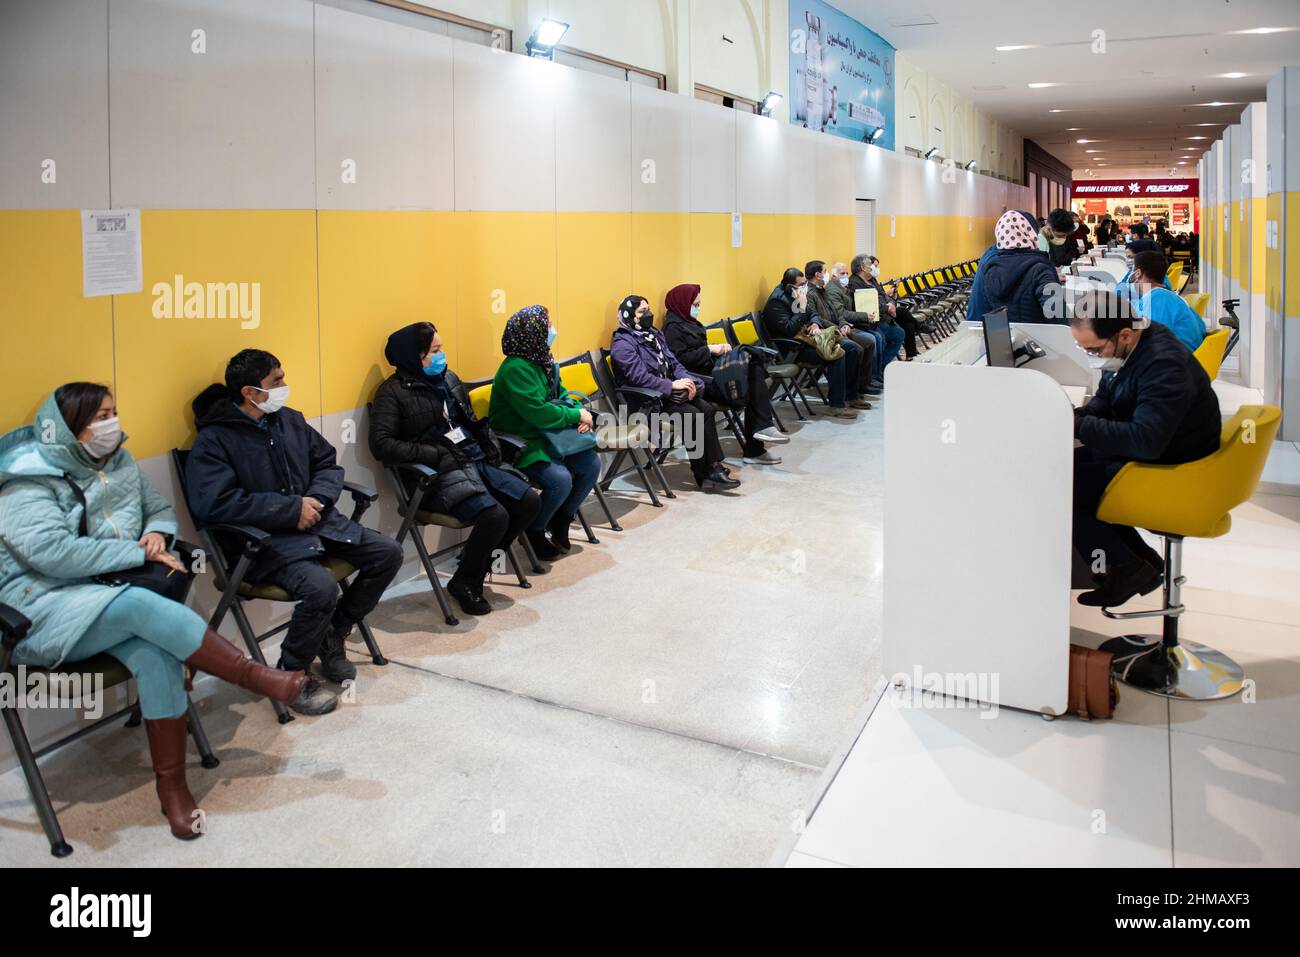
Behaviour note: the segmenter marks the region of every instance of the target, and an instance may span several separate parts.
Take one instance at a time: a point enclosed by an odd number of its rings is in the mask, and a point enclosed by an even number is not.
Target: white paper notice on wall
[[[89,297],[140,292],[142,288],[142,268],[140,209],[119,209],[115,210],[82,210],[83,296]]]
[[[733,248],[740,248],[742,245],[743,234],[742,225],[742,214],[739,212],[733,212],[731,220],[731,244]]]
[[[896,227],[895,216],[891,214],[890,219],[890,237],[895,239],[896,231]]]

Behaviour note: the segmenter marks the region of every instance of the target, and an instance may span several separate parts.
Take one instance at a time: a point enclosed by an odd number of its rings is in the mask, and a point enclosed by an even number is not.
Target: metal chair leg
[[[67,857],[74,849],[66,842],[20,718],[14,708],[5,707],[0,709],[12,743],[27,782],[30,793],[43,829],[50,845],[51,854],[57,858]]]
[[[675,492],[671,488],[662,469],[659,458],[651,453],[647,453],[647,457],[652,470],[657,477],[663,489],[665,497],[672,499],[676,498]],[[666,456],[667,452],[662,453]]]
[[[423,567],[429,580],[436,599],[447,625],[452,626],[458,625],[459,621],[451,609],[434,564],[422,537],[422,528],[414,525],[411,536]]]
[[[526,535],[521,534],[517,540],[520,542],[529,561],[532,571],[536,574],[544,574],[546,570],[541,564],[531,544]]]
[[[590,525],[581,508],[576,511],[576,515],[585,531],[589,543],[594,544],[598,544],[599,540],[594,534]]]
[[[506,543],[504,550],[507,559],[516,576],[519,587],[524,588],[532,588],[531,584],[525,576],[515,556],[512,543]]]
[[[192,700],[188,700],[187,705],[188,725],[190,734],[201,757],[201,765],[206,769],[216,768],[220,763],[212,749],[201,722],[197,709]]]
[[[645,470],[635,451],[630,455],[636,471],[651,500],[652,505],[657,508],[663,508],[663,504],[659,499],[656,493],[651,479]],[[646,452],[647,459],[653,460],[653,456]]]
[[[363,620],[356,623],[359,630],[370,654],[373,663],[378,666],[385,666],[388,662],[380,649],[368,624]],[[351,583],[340,583],[341,591],[346,595]]]
[[[610,509],[606,498],[598,482],[593,488],[596,497],[609,523],[609,526],[612,531],[623,531],[622,526],[617,522]]]
[[[237,599],[230,605],[230,611],[234,615],[238,629],[245,642],[251,658],[259,664],[267,665],[266,659],[262,651],[255,632],[252,627],[242,606],[242,602]],[[284,724],[294,720],[294,716],[283,703],[272,699],[270,702],[280,724]],[[212,624],[213,631],[217,630],[217,624]]]

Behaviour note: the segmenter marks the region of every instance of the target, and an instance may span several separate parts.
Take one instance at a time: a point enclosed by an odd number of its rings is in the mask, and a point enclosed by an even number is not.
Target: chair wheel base
[[[218,767],[220,763],[220,759],[213,755],[201,759],[200,763],[203,768],[208,769],[212,769]]]
[[[57,858],[64,858],[70,856],[73,852],[72,846],[65,841],[51,844],[51,855]]]
[[[1115,655],[1111,671],[1119,681],[1145,692],[1169,698],[1202,701],[1225,699],[1237,694],[1243,689],[1244,673],[1240,665],[1224,653],[1196,642],[1184,641],[1170,649],[1164,649],[1160,637],[1152,635],[1129,635],[1108,640],[1099,647]]]

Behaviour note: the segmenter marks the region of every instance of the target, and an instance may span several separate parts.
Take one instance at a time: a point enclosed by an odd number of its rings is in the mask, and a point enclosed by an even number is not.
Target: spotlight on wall
[[[559,41],[569,28],[568,23],[544,16],[539,22],[526,42],[526,51],[529,56],[549,59],[553,59],[554,49]]]
[[[783,98],[783,95],[775,91],[769,91],[761,100],[759,106],[759,114],[765,116],[770,116],[772,112]]]
[[[973,171],[976,165],[976,160],[972,159],[965,164],[964,169],[968,171]]]
[[[885,126],[878,126],[871,132],[867,138],[867,142],[874,143],[878,141],[885,133]]]
[[[937,146],[932,146],[925,152],[923,158],[929,160],[937,151]]]

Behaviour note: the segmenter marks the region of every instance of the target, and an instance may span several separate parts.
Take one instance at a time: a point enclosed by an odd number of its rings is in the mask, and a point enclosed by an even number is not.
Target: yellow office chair
[[[1204,318],[1209,299],[1209,292],[1198,292],[1185,295],[1183,297],[1190,307],[1203,319]]]
[[[1220,449],[1205,458],[1179,465],[1159,465],[1130,462],[1111,480],[1098,506],[1097,517],[1105,522],[1149,529],[1165,538],[1163,607],[1153,611],[1116,612],[1103,608],[1106,617],[1121,620],[1162,616],[1163,636],[1129,635],[1109,640],[1100,647],[1115,654],[1112,669],[1119,680],[1154,694],[1190,700],[1211,700],[1233,696],[1242,689],[1243,669],[1227,655],[1199,643],[1179,641],[1178,621],[1185,609],[1180,598],[1182,546],[1184,537],[1220,537],[1231,528],[1230,511],[1253,496],[1280,423],[1281,411],[1277,406],[1246,405],[1222,428]]]
[[[1168,267],[1166,278],[1172,290],[1177,292],[1181,289],[1183,277],[1183,264],[1179,261]]]
[[[1193,354],[1204,369],[1211,380],[1216,379],[1221,364],[1226,354],[1226,347],[1230,334],[1228,328],[1220,328],[1208,334]]]

